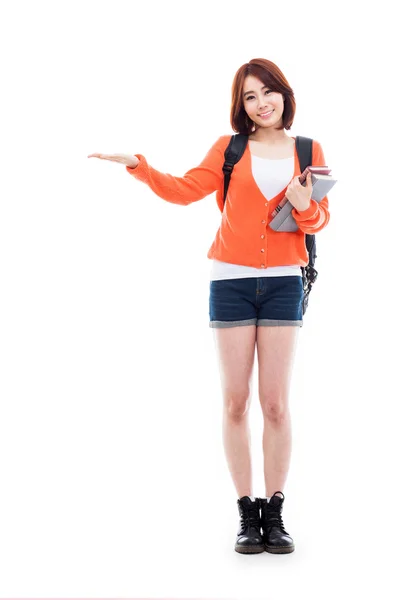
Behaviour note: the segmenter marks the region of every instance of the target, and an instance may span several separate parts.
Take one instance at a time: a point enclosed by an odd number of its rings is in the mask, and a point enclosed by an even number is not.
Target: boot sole
[[[265,545],[265,551],[270,553],[279,554],[290,553],[294,551],[294,546],[278,547],[273,547]]]
[[[249,546],[245,547],[245,546],[236,545],[235,547],[235,551],[239,553],[248,554],[252,554],[261,553],[265,550],[263,546]]]

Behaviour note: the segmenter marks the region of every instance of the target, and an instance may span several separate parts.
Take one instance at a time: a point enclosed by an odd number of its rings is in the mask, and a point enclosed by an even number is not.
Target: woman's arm
[[[186,172],[183,177],[176,177],[167,173],[163,173],[155,169],[148,164],[146,158],[140,154],[135,155],[139,160],[138,164],[134,169],[126,166],[126,170],[137,179],[148,185],[156,195],[169,202],[182,205],[186,205],[199,200],[219,189],[223,184],[223,175],[222,168],[224,161],[224,152],[229,140],[229,136],[221,136],[212,146],[200,164]]]
[[[326,227],[330,220],[329,203],[328,198],[326,195],[319,203],[311,198],[310,205],[306,210],[300,212],[295,209],[292,210],[292,215],[296,222],[300,230],[307,234],[314,234]],[[319,142],[313,139],[313,165],[325,165],[325,159],[322,148]]]

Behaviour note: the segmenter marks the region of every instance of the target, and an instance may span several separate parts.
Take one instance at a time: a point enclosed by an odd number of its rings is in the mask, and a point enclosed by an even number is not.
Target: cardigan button
[[[261,267],[264,268],[266,266],[263,264],[261,264]]]
[[[260,221],[264,224],[267,222],[264,220]]]
[[[261,252],[264,252],[266,250],[262,249],[261,248]]]
[[[264,239],[265,237],[265,235],[261,235],[261,239]]]

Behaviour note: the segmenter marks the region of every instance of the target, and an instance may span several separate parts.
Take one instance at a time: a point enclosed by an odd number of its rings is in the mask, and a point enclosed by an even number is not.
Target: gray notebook
[[[288,200],[278,213],[268,225],[275,231],[282,232],[293,232],[298,230],[298,226],[291,213],[294,207]],[[311,174],[313,189],[311,198],[318,202],[322,200],[332,188],[337,181],[330,176]]]

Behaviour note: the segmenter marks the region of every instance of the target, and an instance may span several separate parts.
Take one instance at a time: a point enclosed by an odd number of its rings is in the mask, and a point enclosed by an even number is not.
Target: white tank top
[[[251,154],[252,173],[256,183],[266,199],[275,197],[287,186],[293,177],[294,167],[294,156],[282,159],[272,159],[262,158]],[[224,262],[213,259],[210,276],[210,280],[230,279],[234,278],[280,276],[297,275],[302,276],[301,267],[297,265],[275,266],[262,269],[241,265]]]

